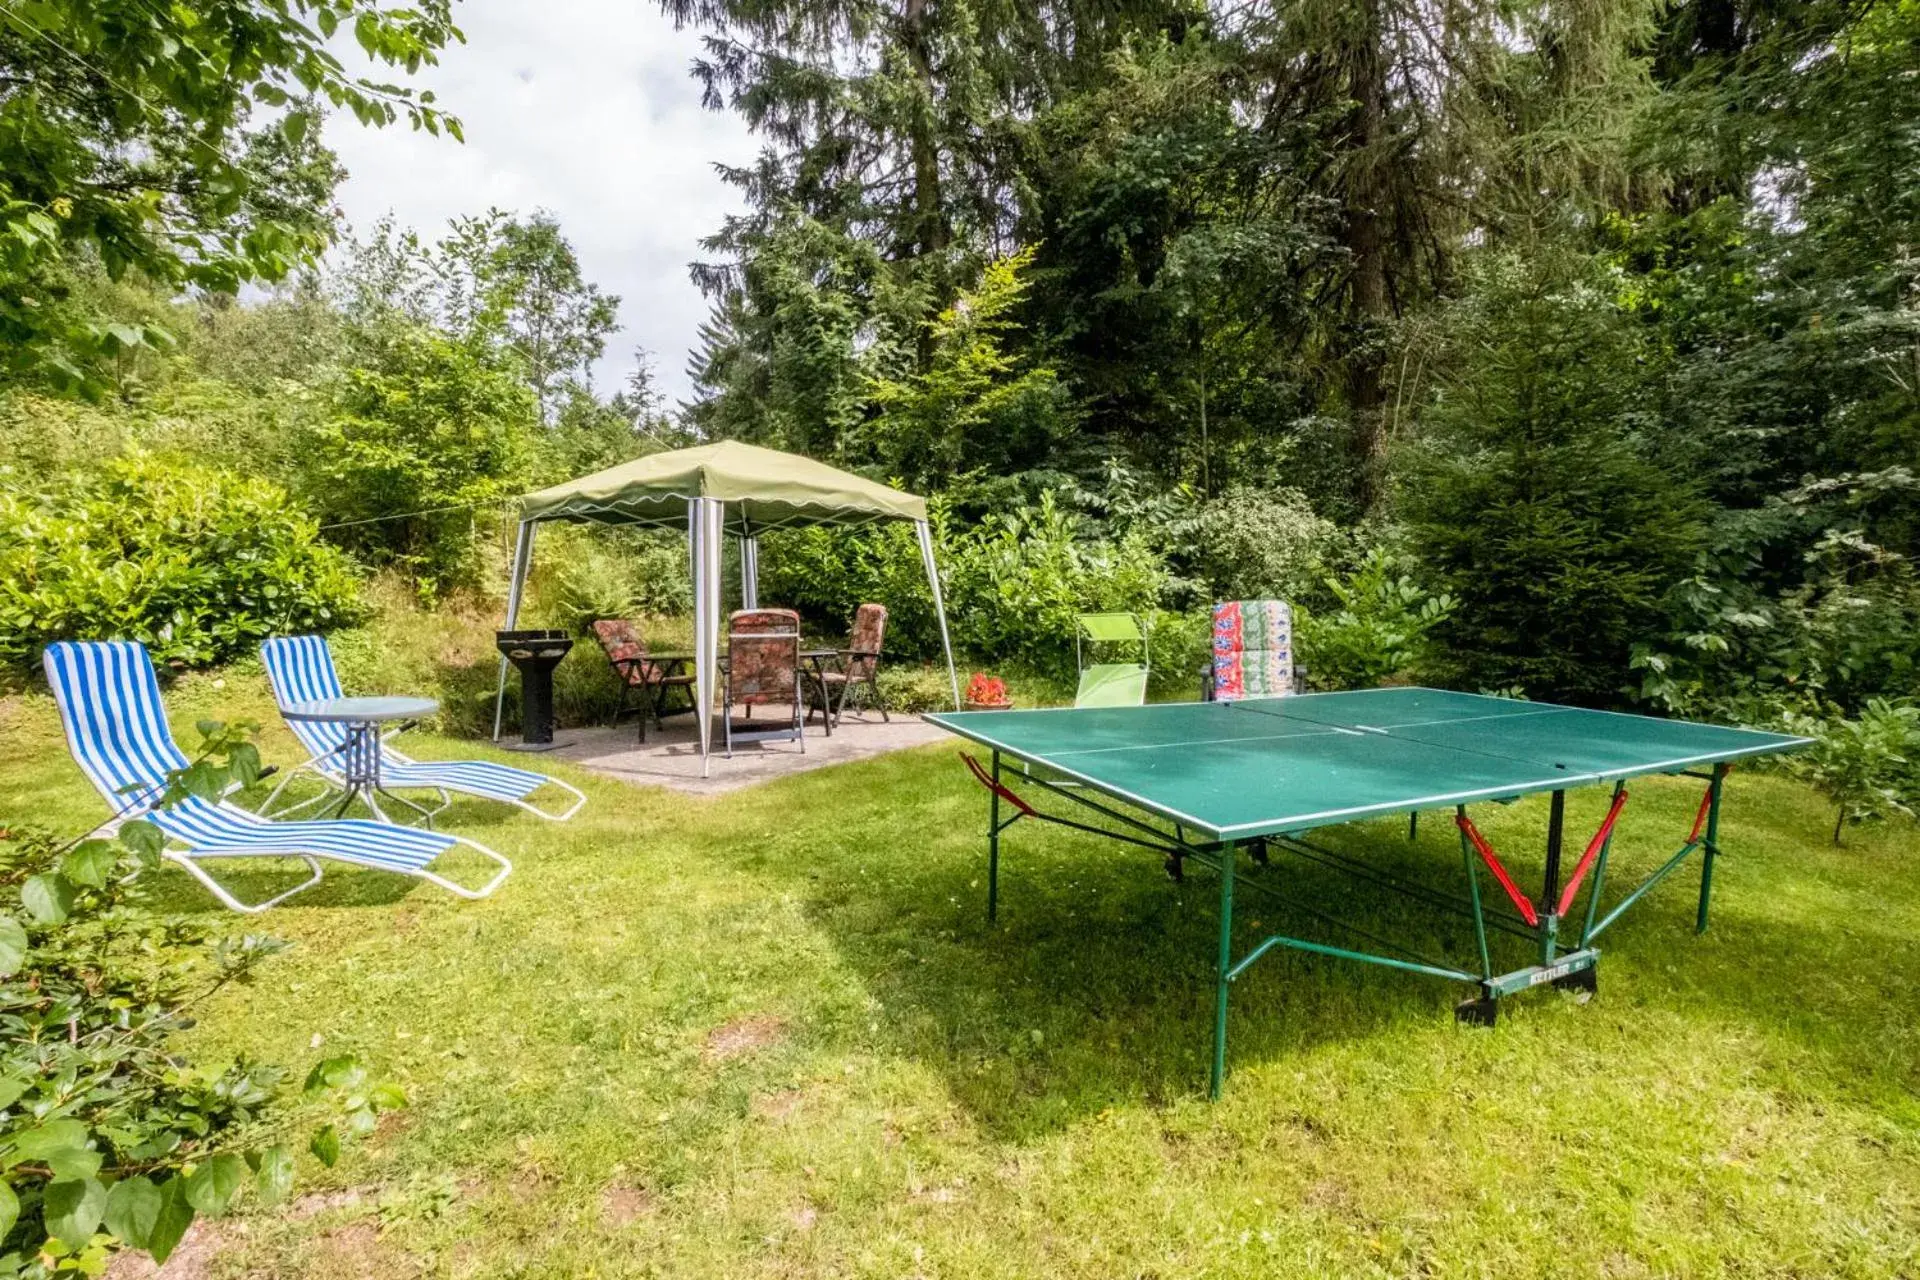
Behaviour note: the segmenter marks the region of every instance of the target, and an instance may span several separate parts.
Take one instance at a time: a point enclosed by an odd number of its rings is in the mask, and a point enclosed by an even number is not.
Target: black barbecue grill
[[[496,647],[520,672],[522,692],[522,744],[524,748],[538,750],[552,747],[554,724],[553,699],[553,671],[575,643],[563,629],[497,630]]]

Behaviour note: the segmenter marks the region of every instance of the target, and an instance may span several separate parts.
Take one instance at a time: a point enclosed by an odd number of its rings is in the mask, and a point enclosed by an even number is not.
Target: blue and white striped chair
[[[420,762],[382,745],[381,786],[392,790],[437,790],[442,803],[433,810],[420,810],[429,818],[450,803],[448,792],[455,791],[509,803],[550,821],[566,821],[586,802],[583,794],[569,784],[543,774],[486,761]],[[262,656],[277,703],[283,710],[302,702],[343,697],[342,688],[325,637],[309,635],[269,639],[262,645]],[[291,779],[307,771],[319,777],[333,790],[294,806],[288,813],[317,804],[345,787],[339,756],[347,744],[348,727],[340,723],[288,720],[287,725],[310,754],[311,760],[289,773],[262,808],[267,812]],[[572,794],[574,801],[564,812],[549,813],[528,802],[525,797],[549,784]]]
[[[144,647],[134,642],[56,642],[47,648],[43,662],[75,760],[114,810],[116,820],[143,818],[156,824],[170,839],[163,856],[186,869],[230,909],[260,913],[321,881],[321,858],[415,876],[471,900],[488,896],[507,878],[512,866],[506,858],[469,839],[360,820],[273,823],[228,803],[189,796],[164,809],[155,809],[169,773],[190,764],[171,736],[151,661]],[[301,858],[313,876],[296,887],[255,905],[239,901],[198,863],[205,858]],[[426,869],[454,845],[466,845],[499,864],[499,871],[480,889],[468,889]]]

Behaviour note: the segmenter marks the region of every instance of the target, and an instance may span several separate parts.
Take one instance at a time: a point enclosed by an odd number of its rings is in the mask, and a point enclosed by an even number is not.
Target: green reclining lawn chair
[[[1147,635],[1141,619],[1131,612],[1079,614],[1076,632],[1076,662],[1080,673],[1075,707],[1103,707],[1144,705],[1150,666]],[[1116,650],[1127,651],[1129,657],[1136,653],[1138,660],[1089,664],[1088,659],[1104,647],[1110,654]]]

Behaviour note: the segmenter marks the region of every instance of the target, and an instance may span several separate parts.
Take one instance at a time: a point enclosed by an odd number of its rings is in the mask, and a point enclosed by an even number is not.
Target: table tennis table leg
[[[1565,793],[1562,789],[1551,792],[1545,860],[1543,896],[1539,905],[1541,914],[1540,934],[1541,964],[1550,964],[1554,960],[1557,943],[1557,902],[1560,894],[1561,862],[1564,837]]]
[[[1715,764],[1709,788],[1709,802],[1702,851],[1702,874],[1695,933],[1703,933],[1708,929],[1710,900],[1714,863],[1718,851],[1717,832],[1723,783],[1728,767],[1724,764]]]
[[[1000,753],[996,750],[991,753],[991,777],[995,786],[989,789],[990,801],[989,874],[987,916],[990,923],[997,918],[997,878],[1001,829],[1000,816]]]
[[[1214,1037],[1209,1096],[1217,1101],[1222,1093],[1226,1068],[1227,1027],[1232,963],[1231,949],[1235,863],[1237,855],[1237,844],[1228,841],[1219,849],[1220,897]]]

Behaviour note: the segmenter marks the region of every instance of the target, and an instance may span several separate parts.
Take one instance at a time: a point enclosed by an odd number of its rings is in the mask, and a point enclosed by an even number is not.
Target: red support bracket
[[[1490,846],[1463,810],[1456,813],[1456,823],[1470,841],[1480,857],[1529,926],[1537,926],[1539,919],[1537,908],[1521,892]]]
[[[1628,798],[1628,793],[1623,787],[1616,794],[1607,815],[1593,837],[1563,890],[1557,906],[1557,914],[1564,917],[1569,912],[1582,882],[1590,870],[1607,841]]]
[[[1691,845],[1699,839],[1707,818],[1713,795],[1713,787],[1710,783],[1701,800],[1686,844]],[[1721,775],[1722,780],[1732,771],[1733,765],[1725,765]]]
[[[972,755],[964,751],[957,752],[977,780],[990,791],[996,794],[1017,808],[1023,816],[1037,816],[1035,810],[1017,794],[993,778],[987,769]]]

